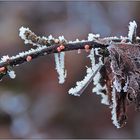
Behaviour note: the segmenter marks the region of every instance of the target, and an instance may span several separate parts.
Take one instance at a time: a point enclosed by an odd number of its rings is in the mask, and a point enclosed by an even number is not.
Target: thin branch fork
[[[39,58],[37,57],[47,55],[49,54],[58,53],[57,48],[62,44],[53,44],[53,45],[46,47],[48,46],[44,47],[40,47],[39,49],[37,48],[31,48],[30,50],[26,51],[25,51],[23,56],[18,55],[18,54],[9,58],[10,59],[5,62],[4,61],[0,61],[0,67],[6,67],[8,65],[12,66],[16,66],[25,62],[27,62],[26,58],[31,55],[32,59]],[[108,45],[109,47],[110,42],[119,43],[121,43],[122,39],[121,38],[115,39],[108,38],[106,39],[100,39],[100,41],[95,40],[93,41],[87,41],[83,42],[71,43],[64,44],[65,48],[61,51],[70,51],[82,49],[85,49],[84,45],[89,45],[89,49],[94,48],[107,48]],[[137,39],[137,42],[140,43],[140,39]],[[126,39],[126,44],[129,40],[130,39]],[[104,44],[101,42],[105,42]]]
[[[43,36],[43,37],[38,36],[34,33],[28,28],[21,27],[20,30],[19,36],[23,39],[25,44],[30,44],[34,47],[25,52],[21,52],[18,54],[14,56],[8,57],[10,58],[5,61],[3,61],[1,57],[0,66],[0,68],[10,66],[12,67],[17,66],[25,62],[29,62],[27,60],[28,55],[29,57],[30,55],[31,59],[39,58],[37,57],[42,56],[55,53],[60,53],[58,52],[58,48],[61,44],[62,45],[65,47],[60,51],[68,51],[85,49],[85,45],[89,46],[89,50],[93,48],[103,48],[103,49],[107,48],[110,44],[111,42],[118,43],[125,43],[126,45],[132,43],[132,42],[135,43],[139,44],[140,42],[140,38],[138,37],[136,37],[136,28],[135,31],[135,37],[133,33],[133,40],[131,41],[132,40],[128,37],[123,37],[121,36],[120,38],[116,37],[114,37],[100,38],[95,35],[94,36],[92,39],[93,40],[88,40],[69,42],[62,36],[57,39],[54,38],[50,35],[48,38]]]
[[[120,128],[126,124],[126,106],[125,102],[130,100],[126,98],[128,94],[132,92],[129,88],[134,86],[136,97],[138,106],[139,108],[139,96],[137,91],[140,87],[139,79],[137,79],[136,71],[140,70],[138,65],[137,67],[137,62],[139,62],[140,54],[139,52],[140,48],[140,38],[136,36],[136,31],[137,25],[135,21],[132,22],[130,22],[129,28],[128,37],[119,37],[121,38],[114,37],[100,38],[99,35],[89,34],[88,39],[80,41],[78,39],[72,42],[66,40],[62,35],[57,39],[53,38],[51,35],[47,37],[40,37],[27,28],[21,27],[20,30],[19,36],[23,39],[25,44],[29,44],[33,46],[27,51],[21,52],[15,56],[2,56],[0,63],[0,79],[7,74],[13,79],[15,78],[15,74],[13,70],[12,71],[13,67],[21,64],[25,62],[29,62],[37,57],[56,53],[55,54],[56,69],[59,76],[59,82],[60,84],[64,83],[66,76],[66,71],[64,65],[64,52],[68,51],[85,49],[85,51],[90,53],[88,57],[90,58],[91,62],[91,68],[87,68],[87,74],[83,80],[76,82],[76,86],[70,89],[68,93],[76,96],[80,96],[85,89],[89,84],[92,80],[95,87],[94,87],[92,92],[95,92],[102,97],[101,103],[108,105],[113,109],[111,111],[113,123],[117,128]],[[101,72],[101,70],[105,65],[105,70]],[[130,71],[131,75],[127,75]],[[123,57],[125,59],[119,59]],[[132,59],[130,62],[130,57]],[[105,90],[106,94],[103,92]],[[135,104],[137,102],[134,100]]]

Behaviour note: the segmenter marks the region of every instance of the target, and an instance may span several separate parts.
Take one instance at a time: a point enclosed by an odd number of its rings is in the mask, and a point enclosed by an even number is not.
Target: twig
[[[5,62],[4,61],[0,61],[0,67],[4,67],[8,65],[13,66],[15,66],[21,64],[28,61],[26,60],[27,56],[29,56],[33,57],[31,58],[33,59],[37,58],[37,57],[46,55],[56,53],[58,53],[57,48],[61,45],[53,45],[48,47],[44,46],[35,48],[36,49],[31,48],[30,50],[23,52],[22,52],[15,56],[9,57],[9,60]],[[69,51],[81,49],[85,49],[84,47],[85,45],[89,45],[91,50],[91,48],[106,48],[108,45],[101,44],[96,42],[97,41],[84,41],[86,42],[75,43],[71,43],[65,44],[65,48],[61,51]]]
[[[21,64],[28,61],[26,60],[27,56],[29,56],[33,57],[32,58],[32,59],[39,58],[37,57],[47,55],[49,54],[58,53],[57,48],[61,45],[59,44],[55,44],[57,45],[48,46],[50,47],[44,46],[38,47],[34,49],[32,48],[29,50],[24,52],[20,52],[20,53],[14,56],[9,57],[9,60],[5,62],[4,61],[0,61],[0,67],[6,67],[7,65],[14,66]],[[84,41],[86,42],[71,43],[65,44],[65,48],[61,51],[70,51],[74,50],[85,49],[84,47],[85,45],[89,45],[91,47],[88,49],[95,48],[105,48],[110,45],[108,44],[110,43],[105,43],[105,44],[97,42],[98,41]],[[112,40],[108,38],[109,39],[102,39],[103,41],[108,42],[114,41],[113,42],[115,43],[119,43],[123,40],[121,39],[112,39]],[[136,39],[138,40],[136,41],[140,43],[140,39]],[[125,40],[128,41],[128,40],[129,39]],[[21,54],[23,55],[20,55]]]
[[[69,94],[80,96],[82,93],[92,80],[95,86],[92,92],[96,92],[97,94],[102,96],[101,102],[108,105],[112,108],[112,119],[114,124],[119,128],[126,124],[126,102],[130,100],[126,98],[131,92],[130,87],[134,87],[135,95],[133,102],[139,107],[140,101],[139,94],[140,84],[139,85],[140,78],[139,80],[140,75],[136,74],[139,69],[139,64],[140,52],[139,54],[140,48],[140,38],[136,36],[136,31],[137,25],[135,21],[130,22],[129,28],[128,37],[114,37],[100,38],[100,35],[98,34],[95,35],[90,33],[88,36],[88,40],[84,40],[80,41],[77,39],[73,42],[65,40],[64,36],[60,36],[57,40],[53,36],[43,37],[38,36],[34,33],[28,28],[21,27],[20,30],[19,36],[23,39],[25,44],[29,44],[34,47],[25,52],[21,52],[15,56],[9,57],[8,55],[1,58],[0,65],[0,79],[7,74],[12,78],[15,78],[15,74],[13,70],[13,67],[21,64],[25,62],[29,62],[33,59],[46,55],[57,53],[61,53],[62,55],[55,57],[56,63],[56,69],[59,75],[59,79],[61,79],[59,83],[63,83],[65,81],[66,75],[64,71],[64,52],[68,51],[85,49],[85,51],[90,53],[91,64],[92,68],[87,68],[87,74],[83,80],[76,83],[76,87],[70,89]],[[105,70],[101,71],[102,66],[105,66]]]

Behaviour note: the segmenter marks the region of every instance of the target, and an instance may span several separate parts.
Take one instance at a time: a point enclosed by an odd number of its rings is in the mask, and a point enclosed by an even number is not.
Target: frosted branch
[[[137,25],[135,21],[131,22],[129,24],[129,29],[128,36],[129,40],[133,43],[136,42],[136,31]]]
[[[93,79],[94,77],[101,68],[103,66],[100,66],[100,68],[99,66],[97,70],[93,72],[94,71],[90,68],[87,68],[87,74],[83,80],[81,81],[76,82],[76,86],[75,87],[70,89],[68,92],[70,94],[76,96],[80,96],[83,92],[85,89]]]
[[[28,28],[22,27],[19,30],[19,35],[25,44],[30,44],[32,48],[29,48],[29,50],[21,52],[14,56],[2,56],[0,60],[0,81],[2,77],[8,74],[13,80],[16,76],[13,70],[13,66],[18,66],[25,62],[29,62],[38,57],[53,54],[55,58],[56,68],[58,75],[59,82],[60,84],[64,83],[66,77],[66,73],[64,60],[65,52],[69,51],[78,50],[78,53],[80,52],[79,50],[84,49],[88,53],[90,53],[88,57],[90,58],[91,62],[91,68],[87,68],[86,75],[82,81],[76,82],[76,86],[70,89],[68,93],[76,96],[80,96],[88,85],[93,81],[94,88],[93,88],[92,92],[94,92],[102,97],[101,102],[105,104],[110,106],[112,109],[111,113],[112,115],[113,124],[118,128],[120,128],[126,124],[127,117],[126,113],[127,101],[135,103],[137,108],[140,108],[140,96],[139,98],[140,80],[139,66],[140,58],[140,38],[136,36],[137,25],[135,21],[129,23],[129,28],[128,37],[124,37],[122,36],[118,37],[114,36],[115,37],[109,37],[101,38],[99,34],[95,34],[89,33],[87,39],[88,40],[79,40],[78,38],[74,41],[67,41],[62,35],[55,39],[52,35],[46,36],[41,36],[43,37],[38,36]]]
[[[59,75],[58,79],[59,77],[59,83],[62,84],[65,82],[66,74],[66,72],[64,68],[66,68],[64,66],[64,62],[65,52],[60,52],[62,53],[56,53],[54,54],[56,66],[56,69]]]

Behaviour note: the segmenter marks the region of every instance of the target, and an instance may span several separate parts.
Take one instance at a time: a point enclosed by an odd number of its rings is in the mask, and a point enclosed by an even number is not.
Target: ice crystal
[[[137,26],[136,22],[134,21],[129,23],[129,28],[128,37],[132,43],[133,36],[135,33]]]
[[[14,79],[16,76],[14,71],[12,70],[8,71],[7,72],[11,79]]]
[[[60,43],[61,42],[65,40],[64,36],[59,36]]]
[[[99,34],[95,34],[89,33],[88,36],[88,41],[92,41],[96,38],[99,38],[101,36]]]
[[[61,53],[56,53],[54,54],[56,66],[57,73],[59,74],[59,78],[58,76],[59,80],[59,83],[62,84],[65,82],[66,74],[65,67],[64,66],[64,62],[65,52],[59,52]]]
[[[5,61],[9,60],[10,57],[7,55],[3,56],[2,55],[1,62],[7,62]]]

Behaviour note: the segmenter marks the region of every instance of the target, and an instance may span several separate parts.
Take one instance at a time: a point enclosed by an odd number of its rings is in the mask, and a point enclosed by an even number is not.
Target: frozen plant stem
[[[27,28],[27,30],[24,29],[24,31],[20,32],[20,36],[23,36],[25,33],[25,36],[24,37],[20,37],[25,41],[25,44],[30,44],[34,46],[34,47],[28,50],[29,51],[22,52],[18,54],[15,56],[10,57],[8,61],[0,61],[0,67],[4,67],[8,65],[13,66],[15,66],[21,64],[25,62],[27,62],[26,59],[28,56],[31,56],[33,60],[34,59],[40,56],[49,55],[47,54],[57,53],[58,51],[57,49],[63,42],[65,47],[63,50],[60,51],[70,51],[74,50],[85,49],[85,45],[89,45],[89,49],[94,48],[106,48],[109,46],[110,42],[119,43],[123,40],[123,39],[122,35],[120,38],[116,37],[97,38],[94,38],[91,42],[91,39],[88,40],[76,41],[71,42],[73,41],[67,42],[69,41],[61,42],[60,43],[59,39],[53,39],[55,38],[49,36],[50,40],[49,41],[44,37],[39,37],[36,35],[31,31]],[[124,41],[129,42],[130,40],[130,34],[129,37],[124,38],[127,39]],[[137,36],[136,40],[139,44],[140,42],[140,38],[138,37]],[[35,40],[38,40],[38,42],[35,42]],[[23,27],[21,27],[22,29],[23,30]],[[55,42],[57,40],[56,44]],[[48,43],[43,43],[46,42]]]
[[[20,55],[20,53],[15,56],[9,57],[9,60],[5,62],[4,61],[0,61],[0,67],[4,67],[8,65],[13,66],[15,66],[21,64],[28,61],[26,60],[27,56],[31,56],[33,60],[34,59],[37,58],[41,56],[57,53],[58,53],[57,48],[60,46],[58,45],[53,45],[48,47],[46,46],[42,46],[38,48],[32,48],[29,50],[22,53],[24,54]],[[69,51],[81,49],[85,49],[84,46],[85,45],[87,44],[90,45],[90,49],[91,48],[95,47],[94,48],[102,47],[104,48],[108,46],[108,45],[101,44],[94,41],[84,41],[86,42],[75,43],[71,43],[65,44],[65,49],[61,51]]]
[[[93,88],[92,92],[98,94],[96,95],[101,95],[102,99],[101,98],[101,103],[108,105],[112,109],[111,114],[112,112],[112,120],[114,125],[118,128],[125,126],[127,118],[126,114],[128,103],[134,103],[136,106],[136,110],[140,109],[140,97],[139,93],[140,85],[140,38],[136,36],[137,23],[136,25],[136,21],[130,22],[128,36],[126,37],[121,36],[119,37],[109,37],[101,38],[99,34],[95,34],[89,33],[87,40],[81,40],[77,39],[74,41],[68,41],[62,36],[55,38],[51,35],[47,37],[42,37],[38,36],[34,33],[28,28],[21,27],[19,31],[19,35],[23,40],[25,44],[29,44],[33,47],[27,51],[21,52],[15,56],[3,56],[0,61],[0,80],[4,76],[8,74],[13,80],[16,76],[13,70],[13,66],[18,66],[25,62],[30,62],[34,59],[44,55],[54,54],[55,57],[56,67],[58,74],[59,83],[61,84],[65,82],[66,75],[66,71],[64,65],[64,58],[65,52],[70,51],[78,50],[78,54],[82,49],[91,54],[87,57],[89,57],[91,61],[91,68],[87,68],[87,74],[83,80],[79,82],[76,82],[76,87],[70,89],[68,93],[76,96],[80,96],[88,85],[93,81]]]
[[[83,80],[79,82],[78,81],[76,87],[72,88],[69,90],[69,94],[77,96],[79,96],[83,93],[86,88],[91,82],[97,73],[98,72],[99,72],[102,66],[101,64],[97,69],[98,70],[93,71],[91,68],[87,68],[87,74]]]
[[[59,80],[59,83],[62,84],[65,82],[66,74],[66,72],[64,68],[65,68],[64,64],[65,52],[60,52],[62,53],[56,53],[54,54],[56,66],[56,69],[58,73],[59,77],[58,76]]]

